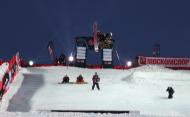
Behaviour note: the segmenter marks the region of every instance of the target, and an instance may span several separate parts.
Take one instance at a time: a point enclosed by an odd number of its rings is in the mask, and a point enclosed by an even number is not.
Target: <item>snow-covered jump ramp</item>
[[[91,116],[112,117],[116,115],[110,114],[81,113],[71,112],[61,113],[53,112],[51,110],[66,111],[92,111],[90,110],[99,111],[97,110],[106,111],[126,111],[136,112],[131,114],[129,113],[117,114],[117,116],[134,117],[158,117],[171,116],[169,117],[178,116],[186,116],[190,115],[190,76],[190,71],[176,71],[157,66],[144,66],[128,70],[96,69],[89,69],[69,67],[58,67],[26,68],[22,68],[12,84],[7,94],[4,96],[1,107],[0,117],[26,117],[34,116],[41,117],[50,116],[54,117],[65,116]],[[82,74],[87,84],[58,84],[66,73],[70,78],[70,82],[75,82],[78,75]],[[100,84],[100,91],[96,90],[91,90],[92,84],[92,76],[97,71],[101,79]],[[166,88],[171,85],[175,91],[173,99],[167,99],[167,95]]]

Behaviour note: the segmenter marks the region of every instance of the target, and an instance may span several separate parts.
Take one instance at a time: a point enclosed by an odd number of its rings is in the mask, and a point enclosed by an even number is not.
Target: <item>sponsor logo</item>
[[[171,66],[169,65],[174,66],[190,66],[190,59],[186,58],[163,58],[149,57],[139,57],[139,60],[138,61],[140,65],[148,64],[159,65],[164,65],[169,66],[167,65]]]

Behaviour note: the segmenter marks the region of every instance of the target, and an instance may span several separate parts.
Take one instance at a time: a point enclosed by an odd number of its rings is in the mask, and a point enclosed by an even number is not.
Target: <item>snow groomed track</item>
[[[118,114],[117,116],[141,117],[152,116],[186,116],[190,115],[190,103],[189,99],[190,97],[190,93],[187,91],[190,90],[190,71],[176,71],[157,66],[144,66],[142,67],[136,68],[128,70],[96,69],[88,69],[69,67],[56,67],[34,68],[22,68],[20,72],[15,80],[11,86],[9,91],[4,98],[1,107],[1,115],[8,113],[6,117],[12,114],[17,113],[37,114],[40,117],[48,114],[49,115],[53,114],[53,116],[58,117],[62,114],[54,114],[57,112],[51,112],[52,110],[73,111],[78,111],[76,110],[85,111],[92,110],[96,111],[100,110],[113,111],[130,111],[141,112],[132,115],[130,114]],[[62,85],[58,84],[62,79],[62,78],[66,73],[72,82],[76,81],[76,77],[80,74],[84,75],[84,80],[89,83],[81,85],[74,84],[70,85],[71,84]],[[92,83],[91,79],[94,72],[98,72],[101,79],[100,85],[101,91],[96,90],[92,91],[91,89]],[[175,90],[174,99],[171,100],[167,99],[167,95],[166,88],[171,85]],[[115,115],[109,114],[102,114],[101,116],[113,116]],[[85,116],[89,116],[91,114],[86,112]],[[21,114],[19,117],[26,116]],[[68,113],[73,114],[72,111]],[[80,114],[76,116],[81,116]]]

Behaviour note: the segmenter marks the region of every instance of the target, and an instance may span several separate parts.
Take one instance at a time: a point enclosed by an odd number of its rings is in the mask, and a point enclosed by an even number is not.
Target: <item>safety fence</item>
[[[144,65],[158,65],[177,70],[190,70],[190,58],[177,58],[161,57],[152,57],[142,56],[138,56],[135,63],[134,62],[131,66],[125,65],[114,65],[108,68],[115,69],[128,69]],[[59,66],[76,66],[72,64],[67,65],[51,64],[35,64],[31,66],[30,65],[25,63],[21,61],[21,66],[24,67],[42,67]],[[85,68],[96,69],[102,69],[104,68],[103,65],[99,64],[94,65],[86,64],[88,65],[84,66]]]
[[[24,66],[20,65],[23,67],[45,67],[58,66],[67,66],[67,65],[62,65],[48,64],[37,64],[31,65],[33,66],[27,65],[25,64]],[[86,65],[85,69],[86,68],[93,69],[103,69],[103,66],[101,65]],[[128,69],[133,67],[126,66],[116,65],[110,68],[113,69]],[[68,65],[69,68],[69,66],[74,66],[72,65]]]

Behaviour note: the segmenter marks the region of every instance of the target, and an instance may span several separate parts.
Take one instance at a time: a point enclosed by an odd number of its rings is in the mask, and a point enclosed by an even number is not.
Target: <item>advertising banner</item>
[[[138,56],[138,64],[141,65],[161,65],[167,67],[174,67],[179,68],[181,67],[186,68],[184,67],[190,68],[190,58],[174,58],[158,57],[150,57]]]
[[[15,77],[18,72],[20,63],[19,61],[20,61],[19,57],[19,53],[16,54],[16,55],[12,57],[12,58],[9,62],[7,69],[3,76],[1,77],[2,81],[1,79],[1,86],[2,84],[0,91],[0,97],[2,97],[6,92],[9,88],[10,85],[13,81]]]

